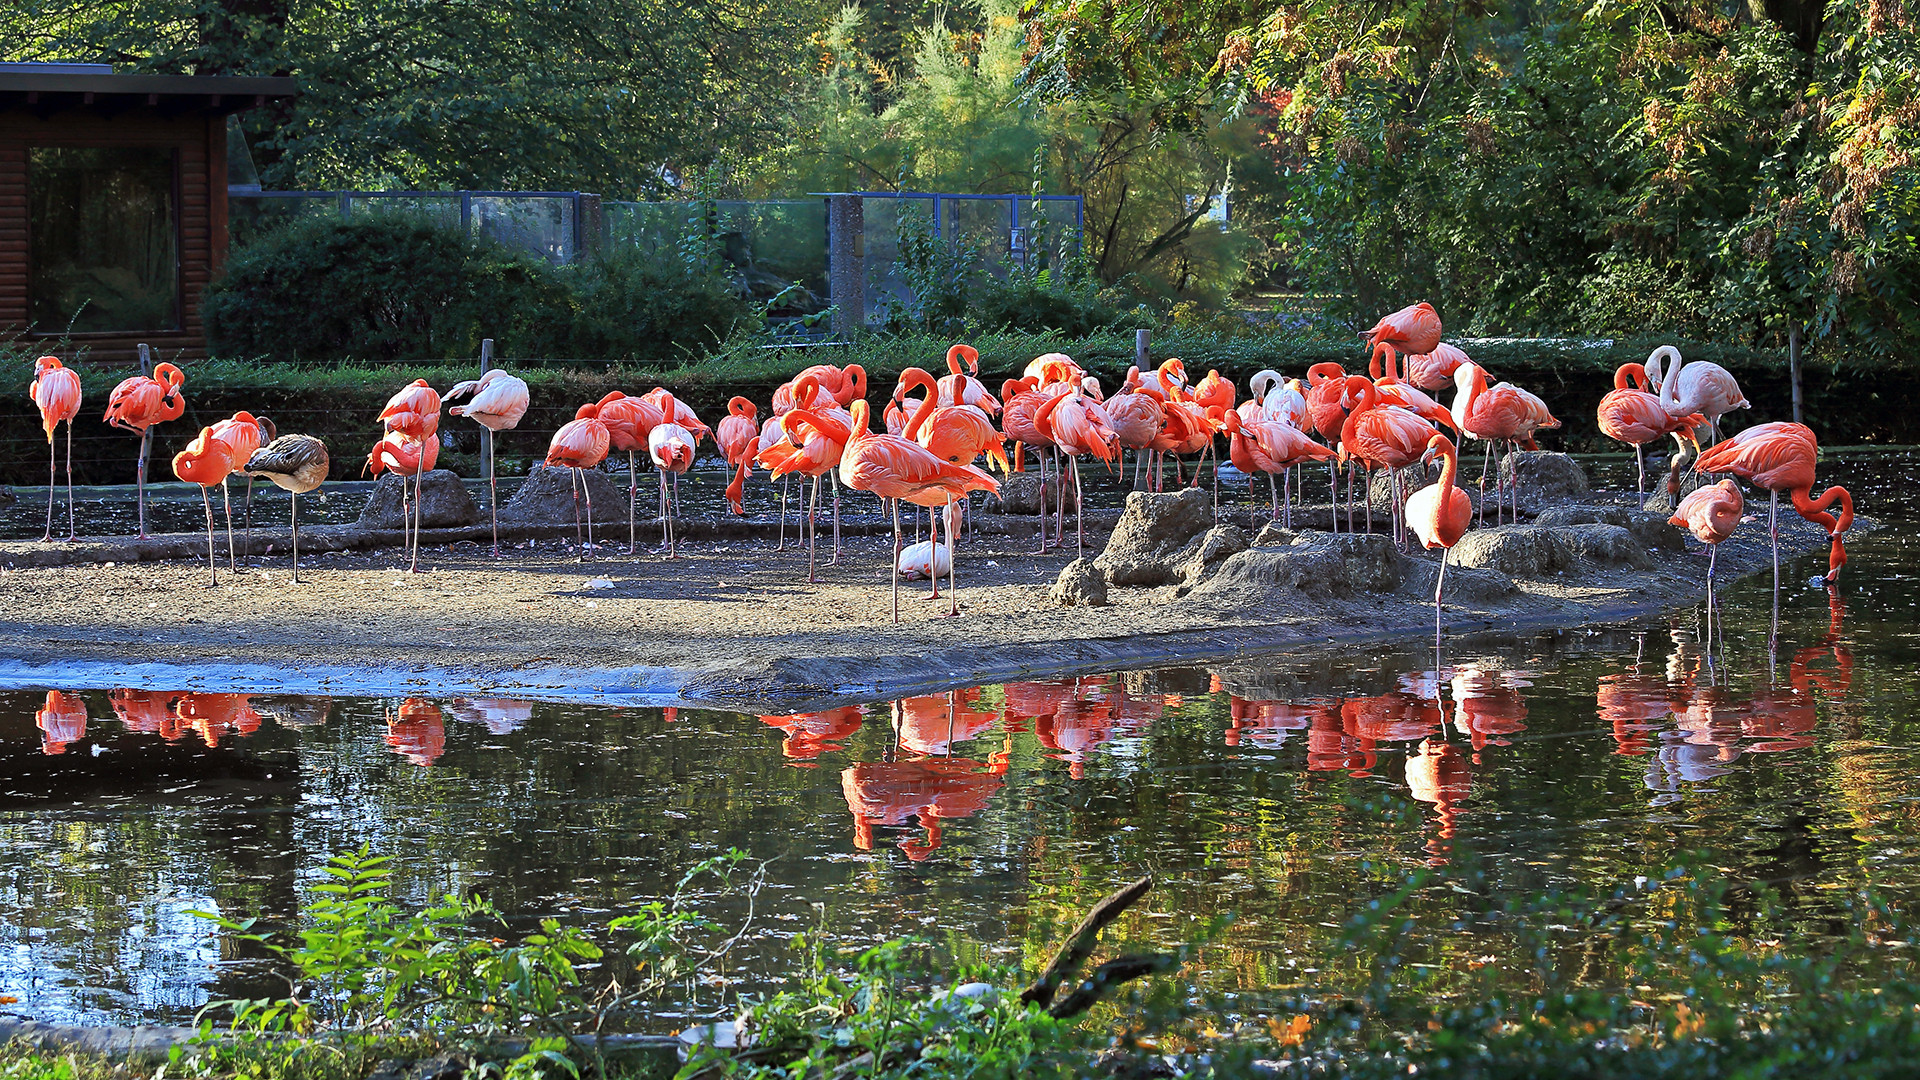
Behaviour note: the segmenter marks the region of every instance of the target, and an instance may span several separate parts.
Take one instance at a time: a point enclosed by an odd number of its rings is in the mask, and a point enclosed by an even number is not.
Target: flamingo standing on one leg
[[[146,539],[144,484],[146,479],[152,439],[151,428],[158,423],[177,419],[183,415],[186,404],[180,389],[185,376],[178,366],[163,362],[155,367],[153,376],[137,375],[124,380],[112,391],[103,419],[112,426],[137,433],[142,437],[136,472],[139,538]]]
[[[1644,445],[1671,434],[1677,438],[1681,432],[1691,432],[1705,421],[1700,413],[1675,414],[1663,399],[1645,390],[1647,372],[1638,362],[1620,365],[1616,372],[1613,390],[1602,399],[1597,409],[1598,427],[1607,437],[1634,446],[1638,470],[1637,491],[1641,498],[1642,510],[1645,505]]]
[[[1442,434],[1433,434],[1422,458],[1423,465],[1437,455],[1443,459],[1439,481],[1408,496],[1405,508],[1406,520],[1426,549],[1441,548],[1443,552],[1435,590],[1436,650],[1439,646],[1445,567],[1450,550],[1466,532],[1473,515],[1471,499],[1455,485],[1458,466],[1456,447]]]
[[[1490,454],[1493,442],[1516,442],[1524,436],[1530,439],[1532,428],[1538,420],[1533,403],[1509,382],[1489,387],[1485,370],[1470,362],[1463,362],[1456,368],[1454,381],[1457,389],[1451,411],[1455,428],[1461,435],[1486,442]],[[1488,469],[1484,467],[1480,483],[1483,496],[1480,514],[1484,517],[1484,495]],[[1496,524],[1500,518],[1502,506],[1496,499]]]
[[[1231,412],[1225,416],[1225,429],[1229,435],[1229,457],[1236,468],[1250,476],[1259,471],[1269,475],[1271,489],[1274,474],[1286,472],[1295,464],[1305,461],[1331,459],[1336,455],[1333,450],[1312,441],[1304,432],[1282,422],[1264,419],[1247,419],[1241,412]],[[1279,509],[1276,504],[1269,520],[1278,515]],[[1290,528],[1290,519],[1282,524]],[[1273,501],[1278,502],[1277,492]]]
[[[796,473],[813,481],[811,499],[806,512],[809,554],[808,584],[816,582],[817,518],[820,478],[838,467],[844,449],[847,427],[851,421],[850,414],[836,408],[791,410],[779,419],[786,438],[776,443],[759,456],[760,463],[769,469],[772,480]],[[834,425],[824,425],[810,421],[822,417],[834,420]]]
[[[702,422],[691,408],[662,387],[656,387],[641,396],[661,410],[664,422],[671,423],[681,428],[689,443],[688,465],[692,464],[692,453],[696,452],[701,441],[712,435],[712,430]],[[678,512],[678,479],[686,469],[672,470],[672,492],[668,506],[674,512]],[[847,371],[859,371],[858,365],[852,365]],[[649,431],[649,450],[651,454],[653,443]],[[859,385],[864,389],[864,371]],[[662,472],[662,481],[666,482],[666,473]]]
[[[646,451],[651,430],[663,421],[664,415],[660,407],[648,400],[614,391],[604,396],[598,404],[598,419],[608,428],[611,450],[626,453],[629,466],[629,556],[637,552],[637,475],[636,452]]]
[[[67,425],[67,485],[69,500],[69,540],[75,539],[74,510],[71,475],[72,423],[80,408],[82,392],[78,374],[64,366],[55,356],[43,356],[37,359],[35,377],[29,386],[29,392],[40,413],[50,450],[49,493],[46,533],[42,542],[52,541],[56,454],[54,446],[54,433],[58,425],[64,421]]]
[[[291,510],[293,582],[298,583],[298,495],[317,489],[326,479],[330,466],[330,459],[324,443],[318,438],[302,434],[290,434],[276,438],[250,456],[244,467],[250,477],[263,477],[290,493]]]
[[[910,389],[921,388],[930,392],[916,410],[902,434],[949,462],[970,465],[982,455],[998,465],[1004,474],[1010,472],[1011,467],[1004,450],[1003,438],[984,409],[976,405],[939,406],[937,389],[930,374],[919,368],[909,368],[901,375],[895,395],[901,397]],[[948,521],[949,549],[958,543],[952,519]],[[929,599],[938,599],[938,578],[930,577],[934,587]],[[949,579],[952,575],[950,557]]]
[[[1715,607],[1714,572],[1718,545],[1731,536],[1736,529],[1744,512],[1744,497],[1737,483],[1730,478],[1713,485],[1697,489],[1682,500],[1669,520],[1671,524],[1688,529],[1698,539],[1708,545],[1709,561],[1707,580],[1708,642],[1712,641],[1711,623]]]
[[[864,399],[854,400],[851,410],[853,425],[848,434],[839,469],[841,480],[855,490],[869,491],[882,498],[911,501],[918,505],[939,505],[963,498],[971,491],[982,490],[997,494],[999,485],[991,476],[969,465],[957,465],[940,458],[912,441],[896,436],[869,433],[870,407]],[[899,568],[901,541],[898,501],[894,508],[893,621],[899,622]],[[958,614],[957,597],[950,588],[950,614]],[[833,424],[829,419],[808,417],[816,425]]]
[[[464,416],[480,424],[486,432],[488,474],[494,557],[500,557],[497,520],[496,453],[496,436],[498,432],[515,428],[527,411],[530,401],[529,389],[525,381],[500,369],[491,369],[476,380],[460,382],[449,390],[442,400],[451,401],[471,395],[471,400],[465,406],[454,406],[448,410],[454,417]]]
[[[589,550],[593,548],[592,531],[591,483],[585,483],[587,514],[585,540],[580,540],[579,488],[584,484],[579,470],[597,468],[605,459],[609,451],[611,437],[607,425],[599,419],[599,404],[582,405],[577,411],[576,418],[561,426],[552,437],[545,463],[548,467],[566,467],[571,469],[574,482],[577,541],[581,543],[579,561],[584,561]]]
[[[202,428],[197,437],[183,450],[174,456],[172,466],[175,474],[180,480],[201,485],[208,538],[210,585],[217,586],[213,525],[208,489],[215,484],[222,484],[233,469],[226,445],[213,437],[213,428]]]
[[[756,421],[757,407],[747,398],[735,396],[728,403],[729,415],[719,421],[716,430],[716,442],[727,464],[736,468],[736,475],[726,490],[726,497],[734,514],[744,515],[744,482],[748,474],[755,453],[760,432]]]
[[[1831,541],[1829,571],[1823,580],[1833,583],[1846,559],[1842,535],[1851,525],[1854,514],[1852,497],[1845,487],[1829,486],[1817,500],[1810,496],[1819,449],[1813,430],[1799,423],[1775,422],[1750,427],[1705,451],[1695,462],[1695,470],[1704,473],[1728,473],[1770,491],[1769,525],[1773,546],[1775,607],[1778,603],[1778,570],[1777,507],[1779,492],[1789,491],[1794,509],[1807,520],[1826,529]],[[1837,501],[1841,509],[1838,518],[1827,512]]]

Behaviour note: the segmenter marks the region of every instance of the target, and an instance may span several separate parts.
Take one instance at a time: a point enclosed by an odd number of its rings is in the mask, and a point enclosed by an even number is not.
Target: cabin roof
[[[233,113],[299,94],[297,79],[276,77],[116,74],[95,70],[75,72],[80,65],[54,64],[0,64],[0,110],[25,109],[45,117],[67,109],[82,108],[112,115],[140,106],[153,107],[168,115]]]

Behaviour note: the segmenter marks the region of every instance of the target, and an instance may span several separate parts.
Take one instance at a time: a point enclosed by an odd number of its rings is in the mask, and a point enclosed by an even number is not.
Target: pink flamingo
[[[29,386],[30,396],[39,410],[50,450],[49,495],[46,532],[42,542],[51,542],[55,488],[55,463],[54,432],[60,423],[67,423],[67,486],[69,501],[69,541],[76,538],[71,472],[71,425],[79,410],[82,396],[81,383],[77,373],[67,368],[54,356],[38,357],[34,379]]]
[[[486,454],[493,538],[493,556],[500,557],[497,517],[497,491],[495,465],[497,432],[514,429],[530,407],[530,391],[525,381],[501,369],[491,369],[477,379],[456,384],[444,397],[450,401],[471,395],[471,400],[465,406],[453,406],[449,411],[454,417],[464,416],[480,424],[486,432],[487,446]]]
[[[139,538],[146,539],[144,488],[151,448],[151,428],[158,423],[178,419],[183,415],[186,403],[180,389],[185,377],[181,369],[170,363],[161,363],[155,367],[153,376],[137,375],[124,380],[112,391],[103,419],[112,426],[137,433],[142,437],[136,471]]]
[[[591,483],[585,483],[587,514],[585,541],[580,541],[580,490],[583,480],[579,470],[597,468],[607,457],[611,444],[611,435],[608,427],[599,417],[600,407],[598,403],[580,406],[574,419],[561,426],[551,438],[545,464],[550,468],[565,467],[571,470],[576,518],[576,540],[581,543],[579,559],[584,562],[587,552],[593,548],[592,531]]]

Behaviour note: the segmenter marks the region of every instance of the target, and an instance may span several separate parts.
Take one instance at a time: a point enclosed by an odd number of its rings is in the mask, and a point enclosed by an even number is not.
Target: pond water
[[[453,888],[488,896],[518,930],[547,915],[592,926],[668,891],[689,863],[736,846],[770,861],[752,932],[726,962],[733,990],[768,991],[792,968],[791,936],[816,926],[848,943],[924,934],[963,958],[1044,955],[1099,895],[1149,869],[1160,878],[1149,908],[1115,931],[1137,942],[1185,943],[1223,912],[1236,922],[1189,970],[1198,986],[1227,991],[1315,986],[1340,920],[1421,868],[1442,869],[1414,898],[1409,949],[1429,963],[1507,963],[1493,946],[1459,927],[1464,914],[1543,887],[1616,885],[1685,860],[1776,890],[1806,933],[1821,933],[1846,890],[1870,881],[1900,904],[1920,894],[1920,752],[1912,705],[1920,691],[1916,519],[1891,493],[1911,460],[1890,456],[1835,469],[1889,526],[1857,541],[1837,592],[1807,587],[1824,554],[1788,564],[1776,632],[1765,577],[1723,590],[1724,641],[1701,643],[1700,608],[1624,625],[1450,643],[1437,665],[1428,642],[990,686],[788,717],[455,698],[302,698],[58,688],[0,695],[0,994],[44,1019],[185,1022],[206,1001],[281,990],[266,964],[188,913],[196,909],[286,923],[327,855],[364,843],[394,856],[398,891],[414,901]],[[721,1009],[721,986],[691,985],[654,1027]]]

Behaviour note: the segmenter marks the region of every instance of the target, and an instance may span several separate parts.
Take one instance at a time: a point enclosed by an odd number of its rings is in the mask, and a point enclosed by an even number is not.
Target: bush
[[[1058,270],[1044,269],[1029,273],[1013,270],[1004,281],[990,281],[973,299],[973,321],[985,330],[1053,331],[1072,336],[1082,336],[1108,328],[1151,328],[1155,320],[1140,308],[1126,306],[1117,288],[1103,287],[1090,272],[1076,273],[1072,266]]]
[[[552,355],[565,345],[572,322],[572,300],[555,271],[543,262],[426,219],[405,215],[381,215],[346,221],[329,219],[292,223],[236,254],[206,293],[202,312],[212,352],[229,356],[260,356],[277,360],[440,359],[476,355],[481,337],[492,337],[511,355]]]
[[[684,261],[665,261],[631,250],[612,254],[563,270],[561,276],[573,292],[577,309],[569,343],[572,356],[612,359],[652,366],[682,363],[704,356],[753,315],[748,305],[715,274],[699,274],[685,268]]]

